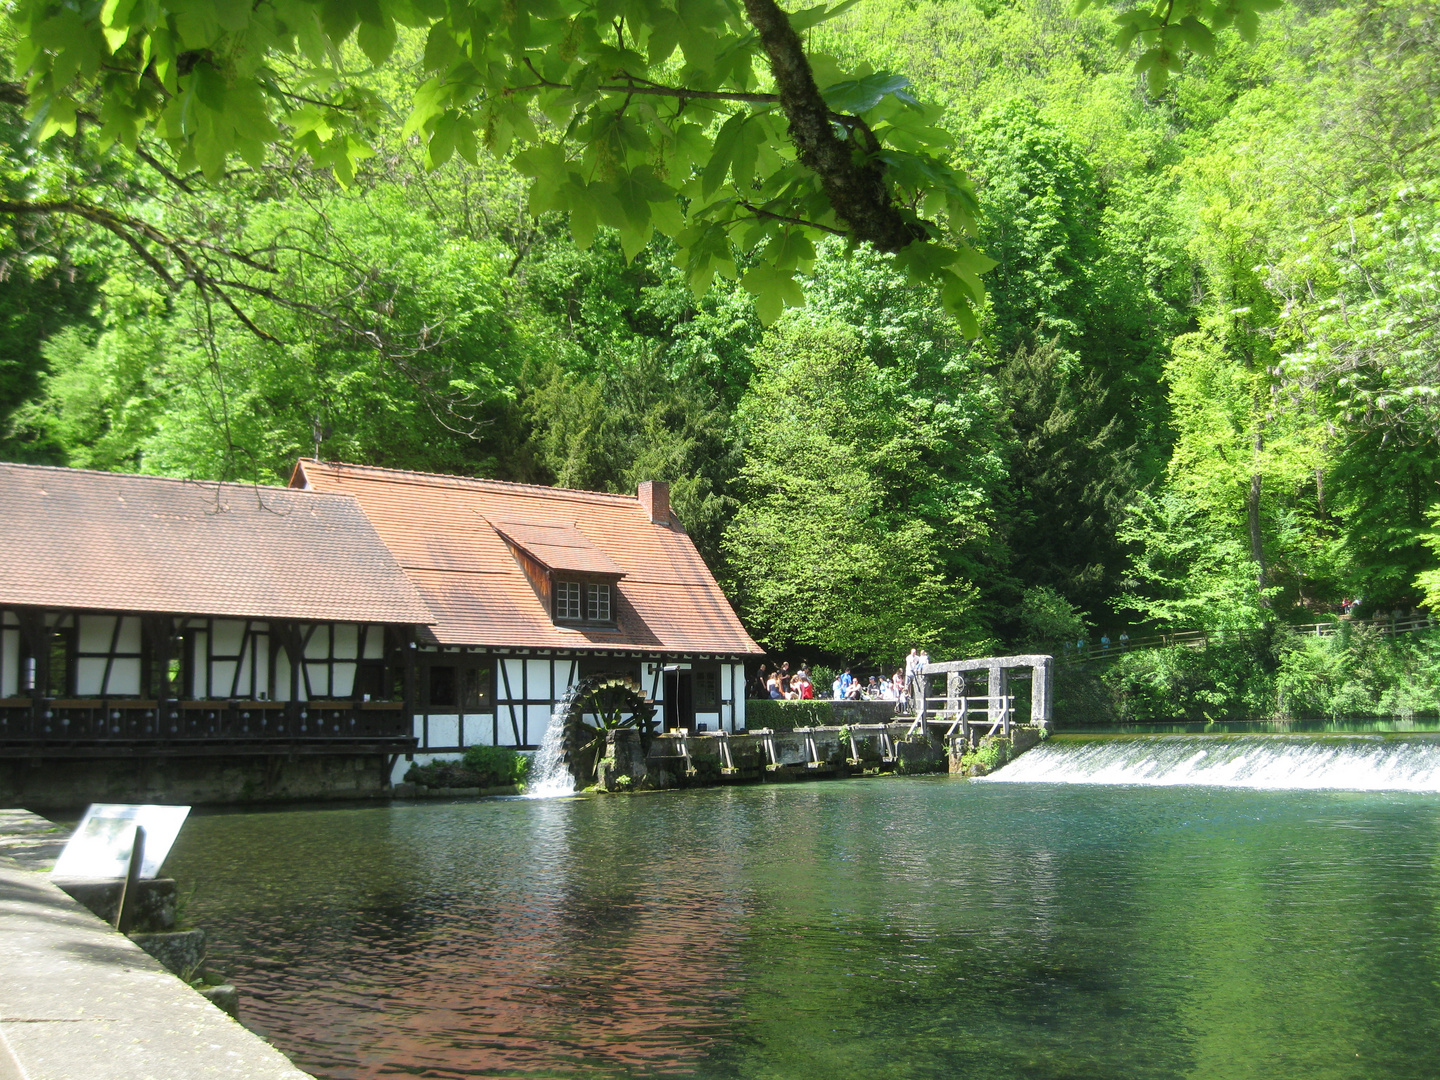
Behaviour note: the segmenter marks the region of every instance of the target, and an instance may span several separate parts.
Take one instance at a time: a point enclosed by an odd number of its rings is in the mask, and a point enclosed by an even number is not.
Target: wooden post
[[[119,900],[117,907],[114,926],[119,931],[123,933],[127,932],[131,921],[130,914],[138,888],[144,856],[145,840],[145,828],[136,826],[127,874],[122,881]]]

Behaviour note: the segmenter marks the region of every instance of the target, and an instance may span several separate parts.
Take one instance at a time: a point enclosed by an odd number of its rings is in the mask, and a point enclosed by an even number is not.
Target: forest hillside
[[[1440,178],[1436,171],[1440,12],[1434,0],[1289,3],[1268,15],[1252,41],[1226,29],[1156,96],[1113,43],[1113,12],[1050,0],[867,0],[812,33],[818,47],[909,78],[916,94],[943,107],[939,122],[979,195],[978,247],[995,261],[974,338],[879,253],[820,244],[801,305],[762,320],[750,291],[723,277],[699,301],[663,237],[628,258],[620,234],[527,203],[527,180],[483,148],[433,169],[402,123],[424,42],[401,35],[395,55],[361,80],[376,151],[351,178],[302,155],[232,169],[212,183],[155,153],[116,155],[93,123],[35,145],[15,94],[0,94],[4,197],[34,205],[84,201],[94,214],[0,212],[0,459],[201,478],[283,483],[298,456],[615,491],[658,478],[758,640],[826,660],[891,662],[916,643],[947,655],[1170,627],[1247,631],[1416,606],[1440,598],[1435,512],[1440,499]],[[192,238],[193,269],[229,283],[230,305],[192,288],[105,225],[103,207],[120,205],[158,229]],[[0,84],[15,86],[18,31],[0,14]]]

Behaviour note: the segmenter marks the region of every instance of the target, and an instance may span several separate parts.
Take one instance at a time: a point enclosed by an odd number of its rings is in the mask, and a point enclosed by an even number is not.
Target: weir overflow
[[[1440,735],[1410,734],[1365,735],[1317,734],[1063,736],[1049,740],[994,775],[993,782],[1160,786],[1197,785],[1260,789],[1440,792]]]

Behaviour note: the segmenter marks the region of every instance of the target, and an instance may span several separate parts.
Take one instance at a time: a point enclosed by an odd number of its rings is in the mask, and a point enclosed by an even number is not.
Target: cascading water
[[[525,795],[530,798],[551,798],[575,794],[575,780],[570,770],[565,751],[565,734],[575,697],[583,691],[578,683],[568,691],[555,707],[539,749],[531,760]]]
[[[1212,736],[1146,736],[1094,739],[1053,739],[1025,753],[991,777],[991,782],[1168,786],[1173,785],[1202,785],[1267,789],[1344,789],[1351,790],[1440,791],[1440,740],[1420,737]]]

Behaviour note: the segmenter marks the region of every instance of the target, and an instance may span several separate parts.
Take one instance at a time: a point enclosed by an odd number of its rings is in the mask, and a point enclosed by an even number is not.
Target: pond
[[[1406,1078],[1436,1075],[1440,1028],[1440,798],[1424,793],[972,782],[936,777],[871,779],[543,801],[518,799],[209,815],[191,818],[166,868],[190,894],[186,918],[212,933],[212,964],[241,986],[243,1019],[319,1078],[436,1077],[964,1078],[1046,1080],[1195,1077]]]

